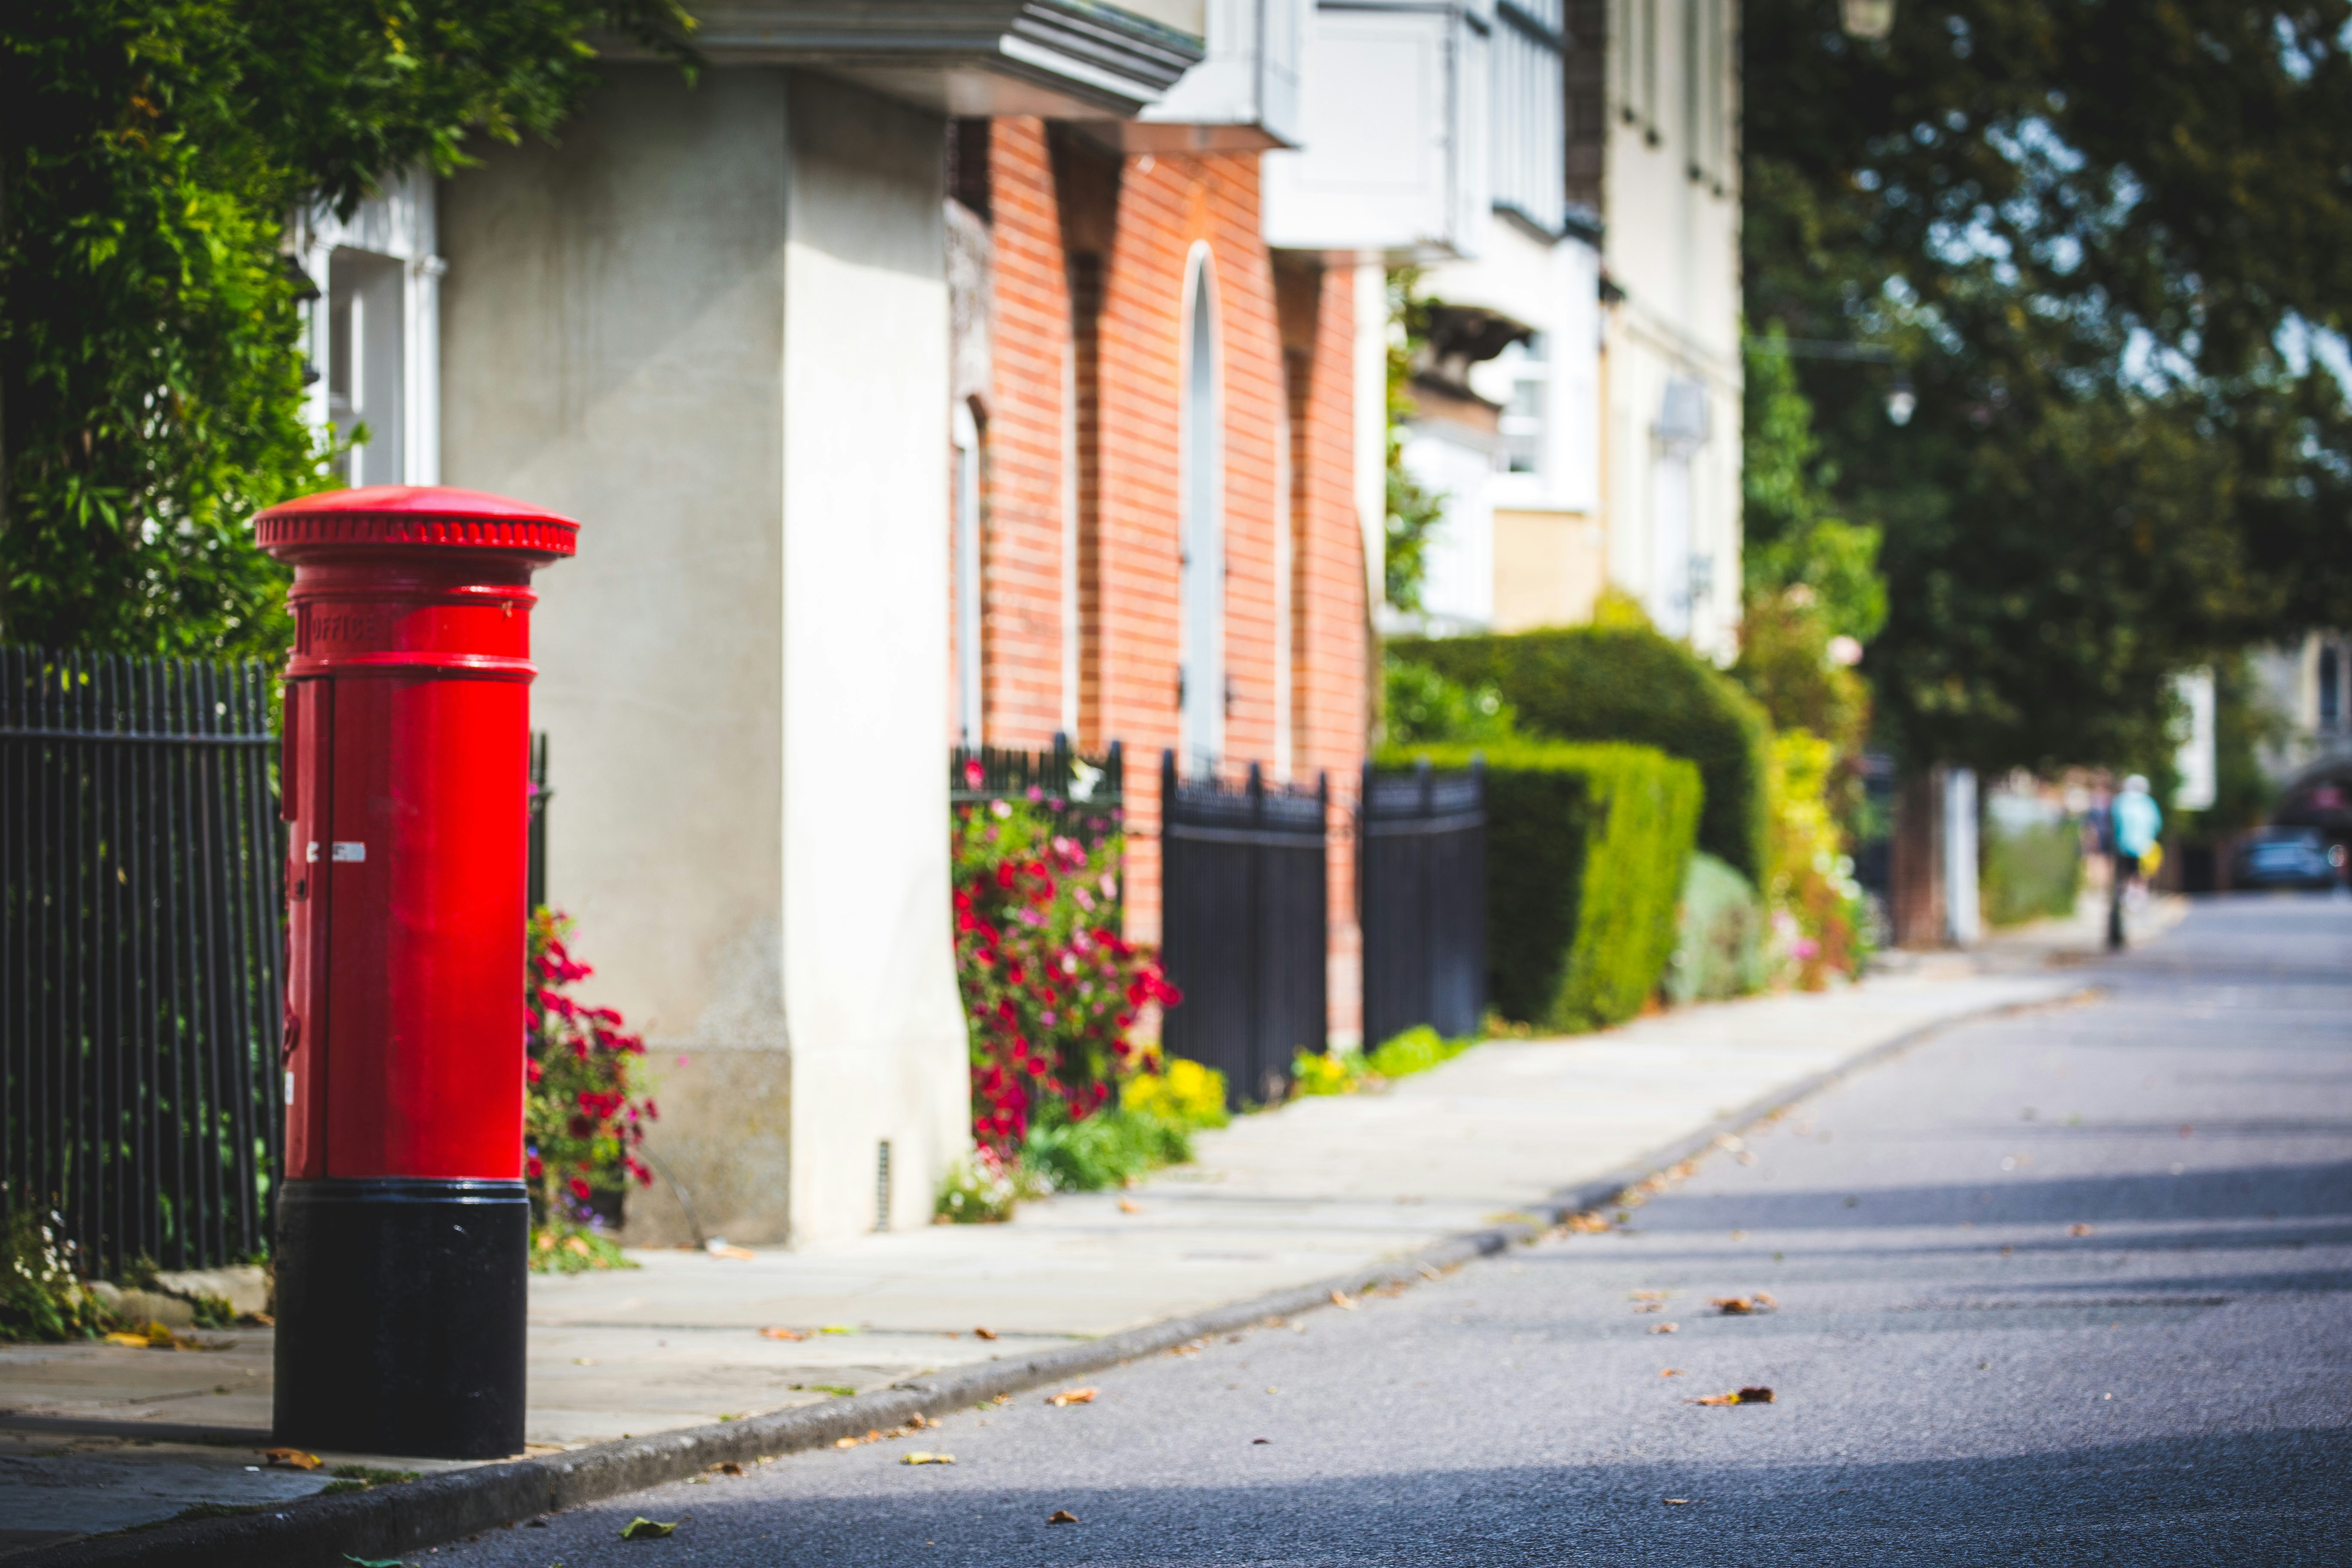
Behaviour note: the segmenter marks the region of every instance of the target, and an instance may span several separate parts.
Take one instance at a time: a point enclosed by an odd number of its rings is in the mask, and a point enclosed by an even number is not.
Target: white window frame
[[[440,472],[438,295],[446,263],[437,253],[434,177],[425,171],[411,171],[388,183],[344,219],[321,204],[298,215],[290,227],[293,258],[317,290],[306,324],[308,356],[316,377],[310,385],[305,416],[328,439],[333,424],[328,389],[337,377],[331,343],[330,310],[337,252],[381,258],[397,266],[401,320],[396,452],[383,481],[411,485],[437,485]]]
[[[1219,307],[1213,254],[1206,241],[1194,241],[1186,259],[1181,301],[1178,397],[1179,461],[1179,734],[1191,773],[1210,773],[1223,754],[1225,736],[1223,388]]]

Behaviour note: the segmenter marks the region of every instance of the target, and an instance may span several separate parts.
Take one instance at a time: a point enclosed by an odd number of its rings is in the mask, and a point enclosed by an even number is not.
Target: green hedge
[[[1680,644],[1647,628],[1587,626],[1517,634],[1394,641],[1388,647],[1397,658],[1427,666],[1467,688],[1491,684],[1516,710],[1519,728],[1528,734],[1565,741],[1632,742],[1696,763],[1706,786],[1697,843],[1759,887],[1766,881],[1769,826],[1767,768],[1769,726],[1763,710],[1728,679]]]
[[[1402,748],[1383,753],[1381,765],[1405,767],[1425,755],[1437,769],[1465,769],[1475,750],[1486,759],[1488,800],[1487,901],[1490,1005],[1507,1018],[1553,1029],[1578,1031],[1622,1021],[1638,1013],[1655,988],[1676,943],[1676,909],[1702,798],[1699,773],[1691,763],[1643,746],[1528,742],[1482,748],[1457,745]]]

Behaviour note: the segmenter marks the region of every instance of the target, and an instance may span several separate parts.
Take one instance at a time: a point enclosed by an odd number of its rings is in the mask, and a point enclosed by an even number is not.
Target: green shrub
[[[1023,1148],[1023,1163],[1045,1178],[1055,1191],[1097,1191],[1119,1186],[1162,1165],[1184,1163],[1192,1157],[1188,1130],[1180,1123],[1118,1107],[1106,1107],[1074,1121],[1055,1114],[1033,1122]]]
[[[1315,1097],[1352,1094],[1366,1087],[1370,1075],[1361,1050],[1331,1047],[1319,1053],[1301,1049],[1295,1052],[1292,1067],[1293,1094],[1298,1097]]]
[[[1487,867],[1490,1006],[1507,1019],[1560,1030],[1582,1030],[1618,1022],[1636,1014],[1654,991],[1675,945],[1675,912],[1703,795],[1696,766],[1643,745],[1524,742],[1484,751],[1489,813]],[[1438,768],[1466,768],[1473,753],[1468,747],[1425,747],[1383,752],[1382,766],[1407,766],[1424,755]]]
[[[2078,827],[2070,820],[2005,826],[1989,823],[1985,841],[1979,898],[1985,921],[1992,926],[2012,926],[2041,918],[2064,918],[2074,913],[2080,892],[2083,869]]]
[[[1611,626],[1556,629],[1509,635],[1401,640],[1389,645],[1399,658],[1425,665],[1466,689],[1493,685],[1515,711],[1523,735],[1569,741],[1631,742],[1649,746],[1696,763],[1706,786],[1696,844],[1760,886],[1767,874],[1769,723],[1761,709],[1726,677],[1676,642],[1642,626]]]
[[[1765,914],[1755,888],[1728,865],[1710,854],[1693,854],[1682,889],[1677,943],[1664,982],[1667,998],[1679,1006],[1695,1001],[1726,999],[1762,990],[1765,981]]]
[[[77,1278],[73,1243],[65,1239],[61,1215],[5,1206],[0,1209],[0,1341],[58,1342],[93,1337],[110,1326],[108,1311]],[[0,1188],[0,1205],[8,1195]]]
[[[981,1144],[949,1168],[935,1196],[934,1223],[998,1223],[1010,1219],[1019,1202],[1050,1194],[1051,1182],[1017,1156],[1007,1160],[989,1144]]]
[[[1191,1129],[1223,1127],[1230,1122],[1224,1076],[1219,1071],[1188,1059],[1167,1058],[1160,1072],[1137,1072],[1122,1081],[1119,1106],[1129,1111],[1149,1115]]]
[[[1515,738],[1516,714],[1496,686],[1489,683],[1473,688],[1450,679],[1429,666],[1390,655],[1384,660],[1383,719],[1386,737],[1396,744],[1499,743]]]
[[[1400,1033],[1370,1052],[1367,1059],[1369,1069],[1384,1079],[1396,1079],[1431,1069],[1477,1043],[1473,1038],[1445,1039],[1432,1026],[1421,1025]]]

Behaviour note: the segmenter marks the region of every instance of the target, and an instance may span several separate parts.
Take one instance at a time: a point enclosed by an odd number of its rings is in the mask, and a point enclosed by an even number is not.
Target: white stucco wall
[[[667,67],[617,67],[556,146],[500,149],[444,187],[443,464],[446,482],[518,495],[582,520],[581,555],[541,574],[534,723],[551,732],[550,900],[580,918],[576,948],[599,972],[589,989],[646,1032],[663,1112],[649,1147],[689,1198],[702,1229],[740,1241],[814,1240],[875,1225],[877,1145],[893,1141],[893,1224],[921,1223],[933,1172],[961,1144],[964,1069],[950,949],[944,824],[946,317],[938,119],[827,81],[772,68],[709,68],[691,90]],[[667,1183],[631,1203],[633,1237],[683,1240],[693,1227]]]

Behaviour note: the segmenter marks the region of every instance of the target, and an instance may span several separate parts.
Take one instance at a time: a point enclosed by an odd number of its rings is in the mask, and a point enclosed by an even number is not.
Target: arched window
[[[1179,415],[1181,565],[1180,579],[1180,740],[1193,773],[1210,772],[1223,751],[1225,678],[1223,643],[1223,574],[1222,498],[1222,416],[1214,302],[1208,247],[1196,243],[1188,263],[1185,304],[1185,349]]]

